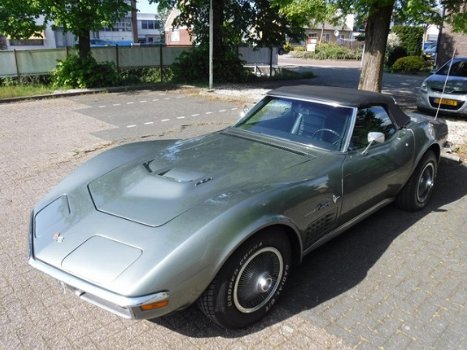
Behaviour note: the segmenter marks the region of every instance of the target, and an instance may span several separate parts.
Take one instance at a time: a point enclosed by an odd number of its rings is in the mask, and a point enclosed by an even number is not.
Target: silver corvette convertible
[[[302,86],[273,90],[246,114],[237,124],[224,130],[193,139],[155,141],[127,144],[107,151],[87,162],[66,178],[34,207],[31,218],[29,264],[58,280],[80,298],[126,318],[150,319],[183,309],[196,302],[208,317],[223,328],[244,328],[260,319],[273,307],[283,290],[293,265],[299,263],[305,255],[389,203],[394,202],[401,208],[412,211],[424,208],[430,199],[435,182],[441,146],[448,134],[444,122],[406,116],[388,95],[345,89]]]

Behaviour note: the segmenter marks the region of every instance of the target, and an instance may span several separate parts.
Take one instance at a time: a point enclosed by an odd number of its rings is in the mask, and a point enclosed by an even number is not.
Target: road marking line
[[[113,106],[120,106],[122,104],[119,103],[115,103],[117,104],[113,104]]]
[[[201,115],[199,114],[193,114],[190,116],[195,117]]]
[[[214,113],[212,112],[205,112],[207,113],[204,113],[208,115]]]
[[[165,100],[170,100],[171,98],[170,97],[166,97],[166,98],[163,99]]]
[[[161,122],[165,122],[170,121],[170,119],[162,119]]]
[[[222,109],[218,111],[221,113],[223,113],[227,111],[228,110]]]
[[[103,105],[99,105],[101,106],[98,106],[98,108],[105,108],[107,106]]]
[[[134,104],[134,102],[128,102],[125,104],[129,105]]]
[[[142,103],[146,103],[148,101],[145,100],[143,100],[138,102]]]
[[[236,106],[235,108],[231,108],[232,111],[234,111],[238,109]]]
[[[151,101],[155,102],[160,100],[159,99],[154,99]]]
[[[152,122],[145,122],[144,125],[150,125],[155,123],[151,121]]]
[[[185,116],[178,116],[180,117],[175,117],[178,119],[185,119]]]
[[[133,128],[137,126],[135,125],[128,125],[125,127],[129,128]]]

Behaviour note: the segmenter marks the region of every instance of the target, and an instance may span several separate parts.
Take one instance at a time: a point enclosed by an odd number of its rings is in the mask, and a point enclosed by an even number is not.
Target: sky
[[[147,0],[137,0],[137,6],[138,10],[142,13],[157,13],[157,6],[155,3],[149,4],[149,1]]]

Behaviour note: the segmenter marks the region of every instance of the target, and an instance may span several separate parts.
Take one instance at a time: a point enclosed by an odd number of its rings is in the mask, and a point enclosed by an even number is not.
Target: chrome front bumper
[[[165,291],[143,296],[135,297],[128,297],[120,295],[114,293],[91,284],[48,265],[31,257],[29,257],[29,264],[33,267],[45,273],[58,280],[63,287],[70,290],[81,299],[104,309],[126,319],[149,319],[161,316],[170,312],[170,307],[147,311],[143,311],[140,307],[143,305],[163,301],[169,299],[169,293]]]

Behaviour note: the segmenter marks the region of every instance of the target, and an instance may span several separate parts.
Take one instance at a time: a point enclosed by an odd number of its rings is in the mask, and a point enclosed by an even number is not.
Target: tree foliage
[[[35,22],[43,12],[39,2],[34,0],[1,0],[0,5],[0,34],[5,34],[10,36],[11,38],[16,39],[26,38],[35,35],[40,35],[41,30],[44,28],[44,25],[39,25]]]
[[[79,54],[82,59],[90,53],[90,30],[97,31],[107,26],[110,27],[114,23],[120,19],[132,9],[125,0],[36,0],[41,3],[41,7],[44,11],[46,15],[46,20],[53,21],[54,25],[62,28],[66,31],[71,32],[79,38]]]
[[[422,27],[414,26],[410,26],[396,25],[392,27],[392,31],[397,35],[400,40],[400,44],[407,52],[408,56],[420,56],[422,52],[421,52],[424,30]]]
[[[84,57],[88,55],[90,51],[90,46],[89,39],[91,30],[97,31],[106,26],[110,26],[121,18],[132,9],[125,0],[23,0],[19,1],[15,0],[2,0],[0,4],[0,32],[8,35],[14,38],[26,38],[39,33],[50,20],[56,27],[61,27],[66,31],[71,32],[79,38],[79,47],[80,57]],[[36,23],[42,18],[42,23]]]
[[[280,1],[260,0],[213,0],[214,34],[215,47],[235,47],[242,43],[270,47],[283,44],[286,36],[298,39],[303,36],[303,14],[298,12],[292,15],[284,10],[284,5],[290,5],[291,1],[284,0]],[[209,0],[149,0],[158,4],[159,10],[176,7],[182,12],[174,21],[174,26],[188,26],[196,35],[195,40],[197,44],[207,44],[209,31]]]

